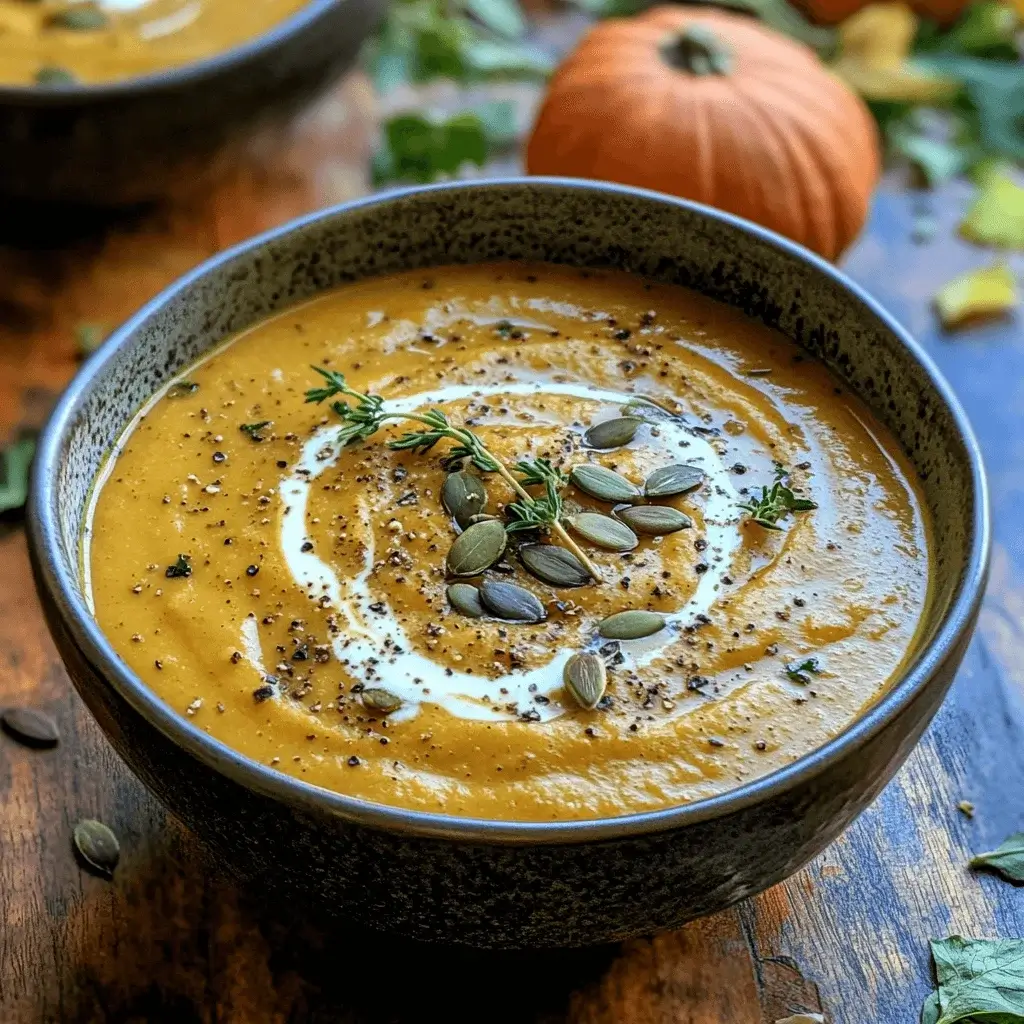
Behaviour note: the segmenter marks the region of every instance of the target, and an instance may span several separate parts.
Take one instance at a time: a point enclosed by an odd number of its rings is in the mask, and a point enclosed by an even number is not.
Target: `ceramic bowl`
[[[0,195],[24,200],[112,206],[157,199],[181,181],[202,174],[215,155],[265,121],[283,118],[320,91],[351,65],[361,44],[382,15],[386,0],[314,0],[257,38],[207,59],[160,72],[107,83],[48,88],[0,86]]]
[[[491,947],[564,946],[613,940],[664,929],[723,908],[783,880],[823,849],[879,794],[917,742],[946,694],[975,623],[988,557],[987,501],[982,464],[965,416],[933,364],[890,316],[832,266],[788,241],[724,213],[661,195],[601,183],[550,179],[525,179],[423,188],[362,200],[296,222],[211,259],[159,296],[110,338],[65,393],[40,442],[32,488],[29,538],[39,590],[55,640],[78,690],[119,753],[149,788],[241,877],[314,899],[344,919],[416,938]],[[438,265],[509,259],[543,260],[583,267],[614,267],[697,289],[783,331],[861,395],[896,435],[919,472],[940,544],[934,552],[934,601],[915,655],[890,691],[841,735],[788,767],[722,795],[680,807],[599,820],[539,824],[476,820],[390,808],[321,790],[234,753],[156,697],[126,666],[93,620],[83,599],[79,547],[90,484],[125,424],[157,388],[224,338],[298,301],[358,278]]]

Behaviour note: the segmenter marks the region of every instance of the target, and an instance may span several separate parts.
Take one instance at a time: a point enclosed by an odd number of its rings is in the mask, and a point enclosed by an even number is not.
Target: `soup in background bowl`
[[[383,14],[385,0],[266,0],[237,7],[234,0],[150,0],[140,5],[40,4],[0,0],[0,138],[7,143],[0,156],[0,197],[110,207],[152,200],[211,179],[223,155],[248,141],[258,128],[283,121],[351,67],[362,43]]]
[[[791,244],[726,215],[667,198],[593,183],[532,180],[416,189],[321,214],[224,254],[157,299],[105,345],[61,403],[43,439],[33,490],[32,553],[50,623],[76,684],[130,767],[237,870],[371,925],[426,938],[490,946],[573,945],[653,931],[726,906],[783,878],[820,850],[881,790],[920,735],[947,689],[972,627],[988,554],[984,480],[968,425],[936,372],[901,330],[832,268]]]

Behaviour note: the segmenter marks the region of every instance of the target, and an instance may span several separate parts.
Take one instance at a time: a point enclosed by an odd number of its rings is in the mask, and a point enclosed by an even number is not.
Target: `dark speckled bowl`
[[[528,179],[434,187],[375,197],[313,216],[240,246],[205,264],[151,302],[100,349],[65,394],[40,443],[32,490],[29,535],[38,585],[53,634],[76,686],[120,754],[144,782],[239,874],[335,908],[340,918],[425,939],[498,947],[587,944],[652,932],[725,907],[784,879],[825,847],[876,797],[912,749],[943,699],[971,634],[986,573],[988,546],[987,503],[982,464],[965,416],[931,362],[897,324],[833,267],[792,243],[726,214],[667,197],[602,183]],[[128,420],[156,388],[225,337],[321,291],[363,277],[414,268],[511,258],[619,268],[696,288],[785,332],[858,391],[897,435],[920,473],[935,524],[934,607],[915,658],[890,692],[841,736],[781,771],[715,798],[667,810],[592,821],[527,824],[457,818],[388,808],[321,790],[246,759],[211,738],[152,694],[119,658],[86,609],[78,557],[83,511],[93,477]]]
[[[214,155],[264,121],[283,118],[321,90],[351,65],[360,46],[382,15],[386,0],[314,0],[257,38],[210,58],[160,72],[102,84],[54,88],[2,86],[0,94],[0,195],[24,200],[114,206],[158,198],[174,186],[203,173]]]

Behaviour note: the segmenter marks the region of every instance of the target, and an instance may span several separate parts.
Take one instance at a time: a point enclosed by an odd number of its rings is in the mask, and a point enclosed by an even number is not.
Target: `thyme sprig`
[[[750,520],[763,528],[777,531],[781,529],[777,522],[789,513],[813,510],[818,507],[816,503],[808,499],[798,497],[791,488],[785,484],[789,474],[780,463],[776,463],[775,482],[771,488],[763,486],[761,490],[761,496],[739,504],[740,508],[748,512]]]
[[[450,462],[468,457],[481,472],[496,472],[521,499],[508,506],[514,521],[507,527],[511,531],[542,528],[555,533],[561,541],[579,560],[595,581],[601,581],[600,571],[559,522],[562,506],[559,491],[566,481],[565,476],[547,460],[520,461],[515,468],[524,479],[518,481],[510,469],[484,445],[483,441],[469,429],[453,425],[440,410],[433,409],[423,413],[388,412],[382,397],[362,393],[350,388],[343,374],[314,366],[314,370],[326,380],[326,386],[307,390],[306,402],[321,403],[341,395],[352,400],[352,404],[338,398],[331,407],[347,425],[339,437],[340,444],[347,445],[370,438],[387,420],[406,420],[422,424],[425,429],[410,431],[387,444],[392,450],[430,451],[441,439],[455,442],[446,461]],[[531,495],[523,485],[544,483],[545,495],[542,499]]]

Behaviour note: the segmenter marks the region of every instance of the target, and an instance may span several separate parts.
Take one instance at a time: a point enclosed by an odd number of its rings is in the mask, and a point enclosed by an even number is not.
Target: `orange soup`
[[[313,784],[376,802],[424,811],[506,820],[567,820],[657,809],[717,794],[780,768],[839,734],[884,692],[909,656],[928,595],[929,527],[913,471],[888,433],[857,398],[783,336],[700,294],[615,273],[509,264],[445,268],[359,282],[296,307],[233,338],[155,397],[130,426],[97,485],[84,550],[96,618],[130,667],[182,716],[246,756]]]

